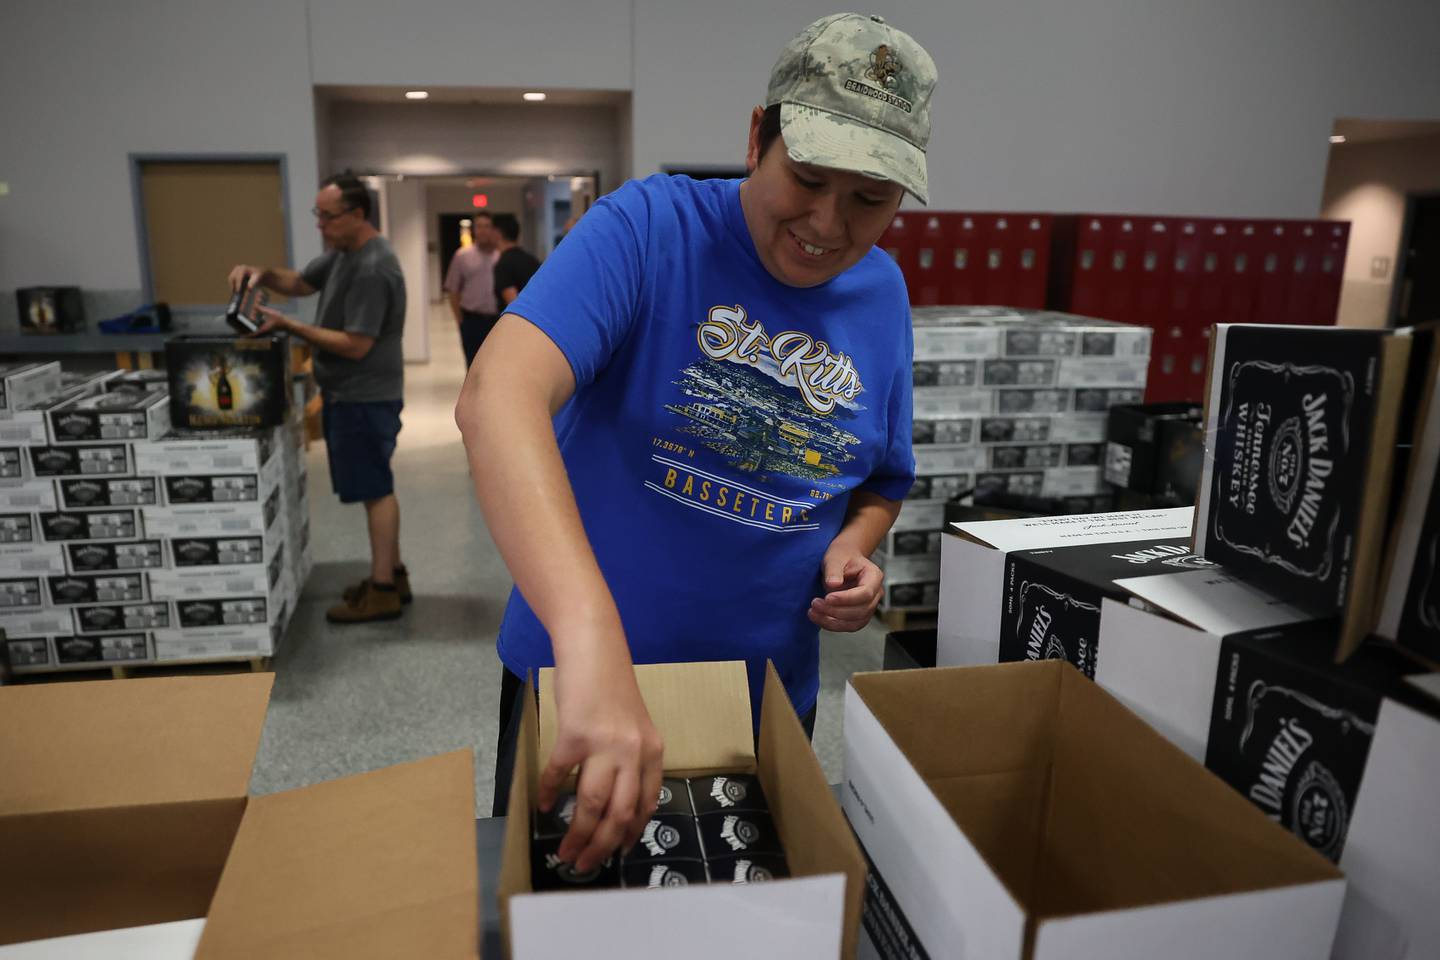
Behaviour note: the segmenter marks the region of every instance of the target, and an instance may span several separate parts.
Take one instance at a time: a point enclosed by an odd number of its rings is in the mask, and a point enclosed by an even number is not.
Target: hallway
[[[477,816],[490,813],[501,666],[493,646],[512,582],[475,504],[453,408],[463,377],[460,346],[447,306],[434,303],[429,310],[431,362],[406,367],[406,407],[394,465],[402,515],[402,552],[416,597],[400,621],[335,627],[323,615],[345,587],[368,574],[368,552],[363,507],[341,505],[331,494],[323,442],[312,444],[308,455],[311,534],[315,565],[282,646],[274,658],[275,689],[251,783],[252,793],[268,793],[465,747],[475,750]],[[814,745],[830,782],[837,782],[844,767],[840,731],[844,684],[850,673],[880,668],[884,630],[875,623],[854,635],[822,634],[822,691]]]

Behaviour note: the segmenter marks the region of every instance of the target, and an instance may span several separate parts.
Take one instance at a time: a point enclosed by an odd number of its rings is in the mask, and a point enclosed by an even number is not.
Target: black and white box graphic
[[[1259,809],[1332,861],[1339,861],[1372,740],[1380,696],[1359,692],[1277,658],[1264,657],[1253,650],[1228,640],[1222,648],[1205,765],[1254,803]]]
[[[768,814],[754,811],[704,813],[696,819],[706,860],[713,860],[732,856],[761,854],[778,855],[783,853],[778,834]]]
[[[912,443],[916,445],[943,444],[969,444],[974,442],[975,419],[971,418],[952,418],[933,420],[915,420],[912,424]]]
[[[643,862],[626,862],[621,869],[622,886],[634,889],[660,889],[670,887],[680,887],[707,883],[708,879],[705,864],[699,860],[687,861],[675,861],[649,863]]]
[[[1058,389],[1030,389],[1017,387],[997,390],[995,413],[1063,413],[1069,409],[1070,391]]]
[[[0,514],[0,544],[7,543],[31,543],[36,541],[36,532],[33,515],[28,513],[19,514]]]
[[[725,812],[738,810],[757,811],[766,811],[768,807],[758,777],[738,774],[722,774],[714,776],[691,778],[689,784],[693,807],[697,815],[718,811]]]
[[[676,860],[699,860],[703,858],[695,818],[682,814],[657,814],[647,822],[637,843],[622,856],[626,865]]]
[[[720,858],[709,860],[706,864],[710,883],[743,884],[760,883],[789,877],[788,867],[783,857],[772,855],[755,855],[729,858]]]
[[[1020,584],[1016,596],[1014,622],[1001,639],[1000,662],[1023,660],[1066,660],[1088,677],[1094,677],[1094,655],[1099,631],[1100,607],[1038,581],[1026,580]]]
[[[940,386],[971,387],[977,385],[977,363],[973,360],[954,360],[950,361],[917,361],[912,365],[913,386]]]
[[[1343,604],[1360,510],[1381,346],[1379,337],[1322,331],[1296,333],[1248,327],[1228,328],[1220,357],[1221,390],[1214,439],[1213,480],[1207,504],[1205,555],[1331,610]]]

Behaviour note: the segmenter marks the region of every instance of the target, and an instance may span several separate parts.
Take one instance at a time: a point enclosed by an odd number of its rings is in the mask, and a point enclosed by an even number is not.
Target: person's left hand
[[[883,595],[883,572],[867,557],[848,546],[832,544],[822,560],[822,578],[826,594],[812,601],[808,614],[810,620],[824,629],[836,632],[856,632],[868,624]]]
[[[290,318],[281,312],[269,307],[256,305],[254,309],[255,314],[264,320],[260,328],[248,336],[255,337],[261,336],[276,331],[286,332],[289,330]]]

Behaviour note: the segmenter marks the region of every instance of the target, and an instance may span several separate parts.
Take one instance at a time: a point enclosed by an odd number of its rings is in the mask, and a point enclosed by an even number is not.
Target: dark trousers
[[[516,749],[523,712],[523,681],[507,669],[502,669],[502,678],[498,719],[495,776],[495,787],[492,804],[492,816],[504,816],[507,809],[516,756]],[[813,739],[817,708],[813,708],[800,721],[807,737]]]
[[[477,313],[462,310],[462,317],[460,325],[460,333],[467,372],[484,340],[498,320],[498,315]]]

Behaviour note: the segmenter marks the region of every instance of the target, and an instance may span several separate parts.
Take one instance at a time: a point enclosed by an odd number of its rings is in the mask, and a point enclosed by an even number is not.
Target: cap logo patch
[[[904,66],[887,45],[881,44],[870,54],[870,68],[865,72],[866,77],[886,87],[894,86],[896,75],[903,71]]]

